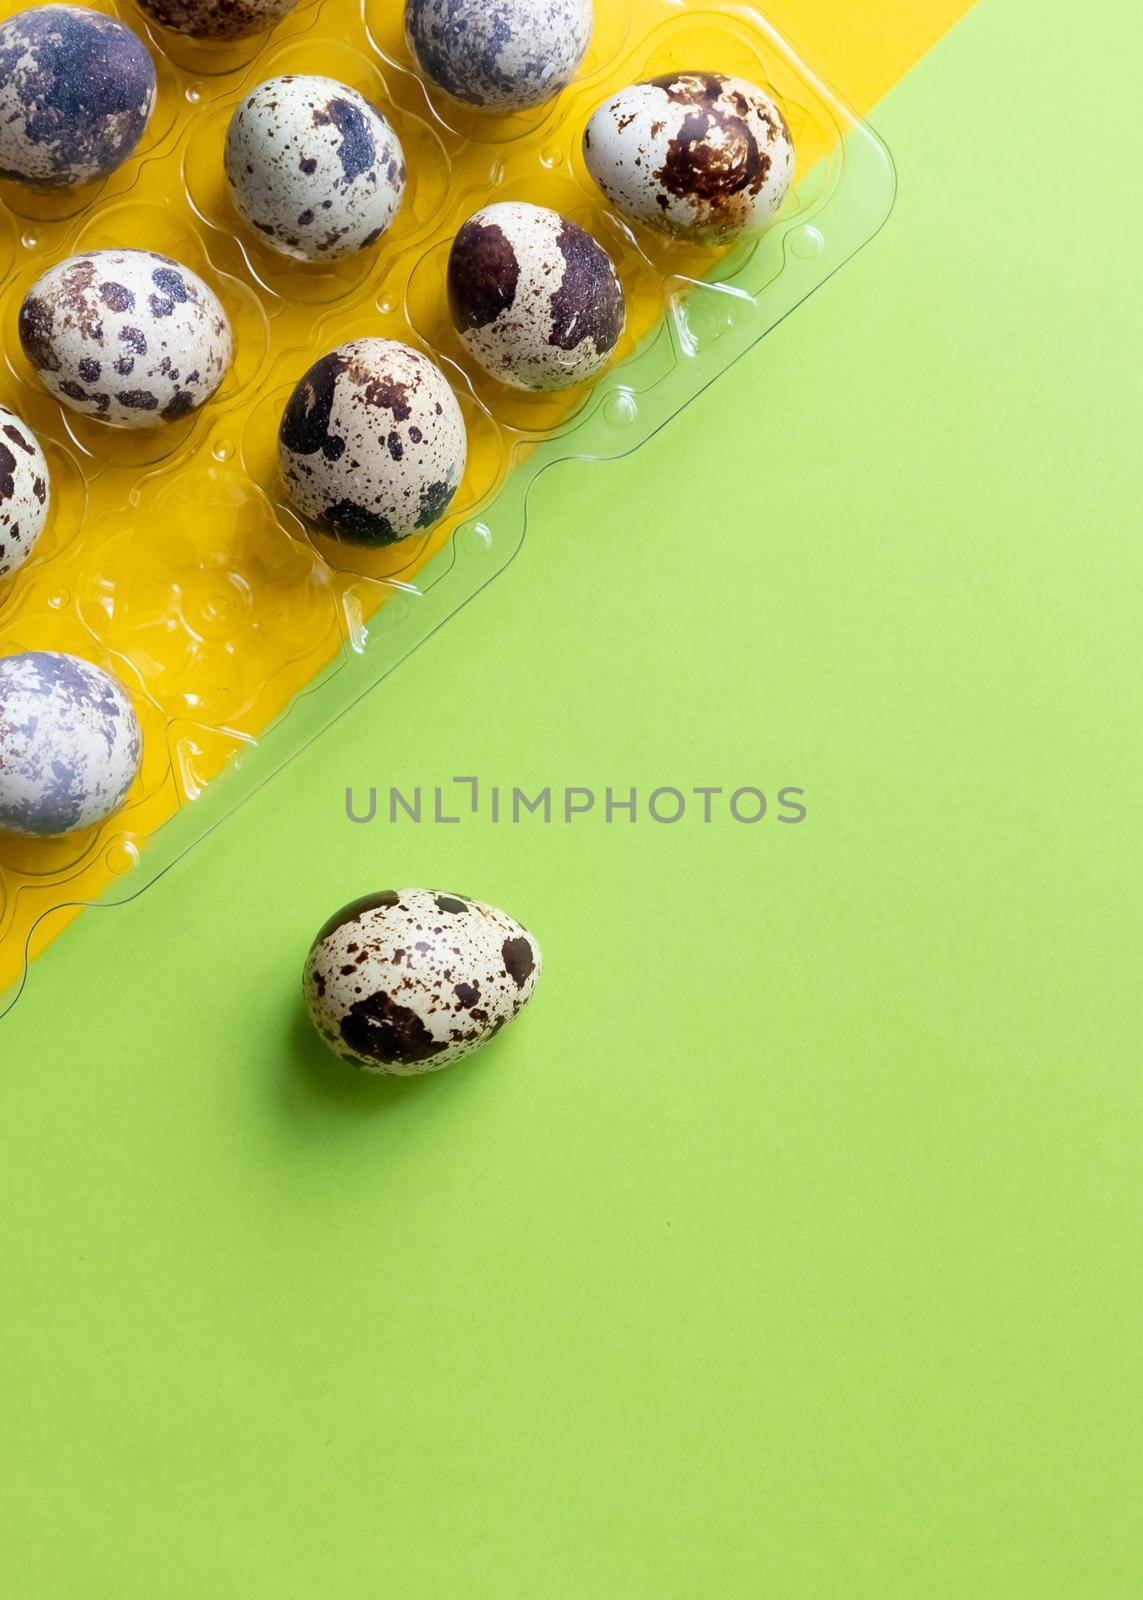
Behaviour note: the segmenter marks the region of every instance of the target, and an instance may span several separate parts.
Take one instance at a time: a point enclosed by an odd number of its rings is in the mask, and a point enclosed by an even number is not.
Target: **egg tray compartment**
[[[596,0],[596,34],[577,80],[553,104],[513,116],[490,116],[452,104],[418,77],[404,41],[398,0],[330,0],[301,5],[268,36],[225,47],[203,46],[155,28],[132,5],[99,4],[147,39],[159,75],[156,111],[137,153],[115,175],[81,192],[40,194],[0,181],[0,304],[7,368],[0,397],[37,432],[52,471],[53,505],[46,531],[28,563],[0,585],[0,652],[51,648],[73,651],[117,673],[132,691],[144,732],[144,766],[123,810],[101,827],[59,840],[0,839],[0,1007],[15,1003],[31,959],[84,905],[121,903],[145,888],[508,565],[526,536],[528,490],[543,470],[565,459],[611,459],[635,449],[817,287],[880,228],[894,203],[894,167],[882,142],[817,79],[758,12],[745,6]],[[295,380],[321,352],[360,335],[403,339],[437,360],[458,394],[469,435],[469,468],[446,521],[383,552],[357,551],[310,534],[285,501],[277,473],[276,425]],[[213,400],[177,424],[124,433],[64,410],[37,385],[14,336],[19,303],[44,267],[83,250],[110,246],[156,249],[191,266],[218,292],[235,330],[235,363]],[[795,186],[765,235],[719,254],[633,232],[607,204],[584,169],[579,140],[592,109],[609,93],[648,76],[693,67],[737,74],[768,88],[782,105],[796,146]],[[486,377],[464,352],[448,320],[444,270],[454,232],[479,205],[511,198],[553,206],[595,234],[614,257],[627,296],[628,328],[612,366],[590,387],[556,396],[521,396]],[[405,204],[379,247],[337,264],[305,265],[278,256],[241,225],[226,195],[222,158],[225,127],[239,98],[262,79],[292,70],[345,80],[390,116],[410,169]]]

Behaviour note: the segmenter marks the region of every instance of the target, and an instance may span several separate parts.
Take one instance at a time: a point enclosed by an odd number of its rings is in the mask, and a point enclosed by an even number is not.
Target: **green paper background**
[[[899,206],[882,236],[674,424],[625,463],[557,468],[537,487],[526,549],[498,583],[139,902],[85,915],[45,957],[0,1034],[0,1488],[0,1594],[32,1600],[497,1596],[497,1600],[810,1600],[934,1596],[1106,1600],[1140,1593],[1140,1055],[1141,551],[1136,504],[1139,229],[1125,181],[1140,170],[1132,5],[1090,7],[1080,42],[1070,10],[1025,0],[984,0],[876,112],[900,168]],[[457,889],[497,901],[537,930],[549,969],[525,1019],[469,1064],[414,1084],[360,1079],[319,1051],[298,1016],[297,978],[309,937],[330,910],[367,887],[399,883]],[[810,809],[804,825],[350,826],[341,815],[345,785],[434,783],[468,771],[504,784],[801,784]]]

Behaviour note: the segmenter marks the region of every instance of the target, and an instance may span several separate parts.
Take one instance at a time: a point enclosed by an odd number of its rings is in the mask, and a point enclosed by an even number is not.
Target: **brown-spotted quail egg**
[[[0,404],[0,579],[19,569],[30,555],[44,527],[49,509],[50,479],[43,451],[29,428],[8,408]]]
[[[407,172],[399,140],[383,115],[354,89],[333,79],[318,76],[286,75],[263,82],[241,101],[230,120],[225,149],[225,170],[237,212],[274,248],[291,257],[312,261],[339,258],[371,246],[386,232],[402,200]]]
[[[367,337],[346,343],[319,359],[298,382],[284,410],[279,433],[281,471],[290,498],[304,518],[340,541],[363,546],[386,546],[432,525],[445,513],[460,483],[466,462],[466,431],[458,401],[441,371],[424,355],[396,341]]]
[[[156,94],[156,75],[150,55],[136,34],[114,18],[80,6],[50,5],[19,12],[0,25],[0,175],[30,186],[73,187],[107,176],[132,154],[147,126]]]
[[[574,79],[591,40],[594,17],[592,0],[406,0],[405,21],[407,40],[424,75],[455,99],[486,111],[507,112],[530,108],[552,99]]]
[[[303,993],[312,1021],[324,1040],[347,1061],[375,1073],[410,1075],[436,1071],[477,1049],[517,1016],[533,994],[541,974],[542,956],[536,940],[507,913],[467,897],[419,889],[381,891],[345,907],[324,926],[311,947],[304,971]]]
[[[104,820],[120,808],[139,770],[143,748],[140,727],[128,693],[117,678],[82,658],[60,652],[26,651],[0,659],[0,828],[28,836],[55,836],[87,828]]]
[[[676,72],[629,87],[608,99],[594,113],[584,134],[584,154],[590,173],[609,200],[631,221],[702,243],[717,244],[760,230],[779,207],[789,187],[794,172],[794,150],[789,130],[779,107],[762,90],[742,79],[706,72]]]
[[[293,9],[298,0],[139,0],[140,7],[160,26],[198,40],[224,41],[246,38],[271,28]]]
[[[448,291],[451,317],[464,345],[487,372],[515,388],[538,391],[564,390],[597,375],[608,362],[625,326],[624,295],[610,256],[590,234],[555,211],[525,203],[503,202],[480,210],[462,226],[453,244],[448,265]]]
[[[24,352],[46,389],[72,409],[123,428],[143,428],[179,419],[208,399],[221,383],[231,360],[232,340],[228,319],[215,293],[193,272],[172,259],[150,251],[109,249],[90,252],[58,263],[41,275],[25,297],[19,315],[19,333]]]

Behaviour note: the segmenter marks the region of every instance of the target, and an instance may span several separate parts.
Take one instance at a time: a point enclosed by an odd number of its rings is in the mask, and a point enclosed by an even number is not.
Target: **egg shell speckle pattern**
[[[406,168],[399,140],[382,113],[349,86],[321,76],[285,75],[262,83],[237,106],[229,125],[225,150],[225,167],[231,195],[238,213],[272,246],[288,256],[312,261],[342,257],[375,244],[388,228],[399,207],[405,189]]]
[[[140,726],[126,690],[116,678],[89,662],[69,654],[34,651],[0,658],[0,829],[31,836],[57,836],[100,823],[119,809],[139,770],[142,751]]]
[[[303,977],[303,995],[315,1027],[328,1044],[346,1060],[371,1072],[406,1075],[435,1071],[474,1051],[514,1019],[530,999],[541,976],[542,956],[537,942],[521,925],[501,910],[470,898],[420,889],[380,892],[343,908],[321,931],[310,950]]]
[[[322,531],[348,543],[373,546],[389,545],[435,523],[450,505],[464,473],[467,435],[460,407],[443,374],[426,356],[396,341],[372,338],[352,341],[321,357],[300,380],[285,408],[279,434],[281,470],[288,493],[302,515]]]
[[[149,251],[103,250],[73,257],[48,269],[32,286],[19,311],[19,333],[24,352],[46,389],[71,408],[124,428],[141,428],[178,419],[207,400],[223,379],[232,357],[232,335],[226,315],[214,292],[192,271],[167,257]]]
[[[219,41],[242,39],[270,29],[294,8],[298,0],[139,0],[140,8],[161,26],[196,39]]]
[[[554,211],[529,204],[506,202],[483,209],[465,223],[453,243],[448,268],[448,291],[451,316],[465,346],[489,373],[514,387],[536,391],[565,389],[597,375],[608,362],[625,324],[625,300],[613,263],[604,248],[579,226]]]
[[[0,26],[0,175],[30,186],[73,187],[108,175],[130,156],[145,131],[155,100],[156,76],[152,60],[141,40],[125,25],[99,12],[71,6],[47,6],[20,12]]]
[[[405,15],[406,33],[411,49],[426,76],[455,99],[481,109],[504,112],[525,109],[551,100],[574,79],[591,40],[594,18],[592,0],[407,0]]]
[[[30,555],[44,527],[49,510],[50,482],[46,461],[37,439],[22,421],[6,407],[0,405],[0,579],[17,570]]]
[[[781,204],[793,179],[794,147],[781,110],[761,89],[741,79],[705,72],[683,72],[659,77],[623,90],[598,107],[584,133],[584,154],[590,172],[606,196],[630,220],[701,243],[717,244],[761,229]]]

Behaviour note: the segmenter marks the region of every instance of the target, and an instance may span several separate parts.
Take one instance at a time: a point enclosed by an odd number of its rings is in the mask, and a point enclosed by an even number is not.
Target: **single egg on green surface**
[[[350,1063],[374,1073],[408,1076],[434,1072],[473,1052],[516,1018],[534,993],[541,974],[542,954],[534,937],[504,911],[467,897],[416,888],[380,891],[344,907],[320,931],[309,952],[303,979],[304,1000],[316,1030],[332,1049]]]

